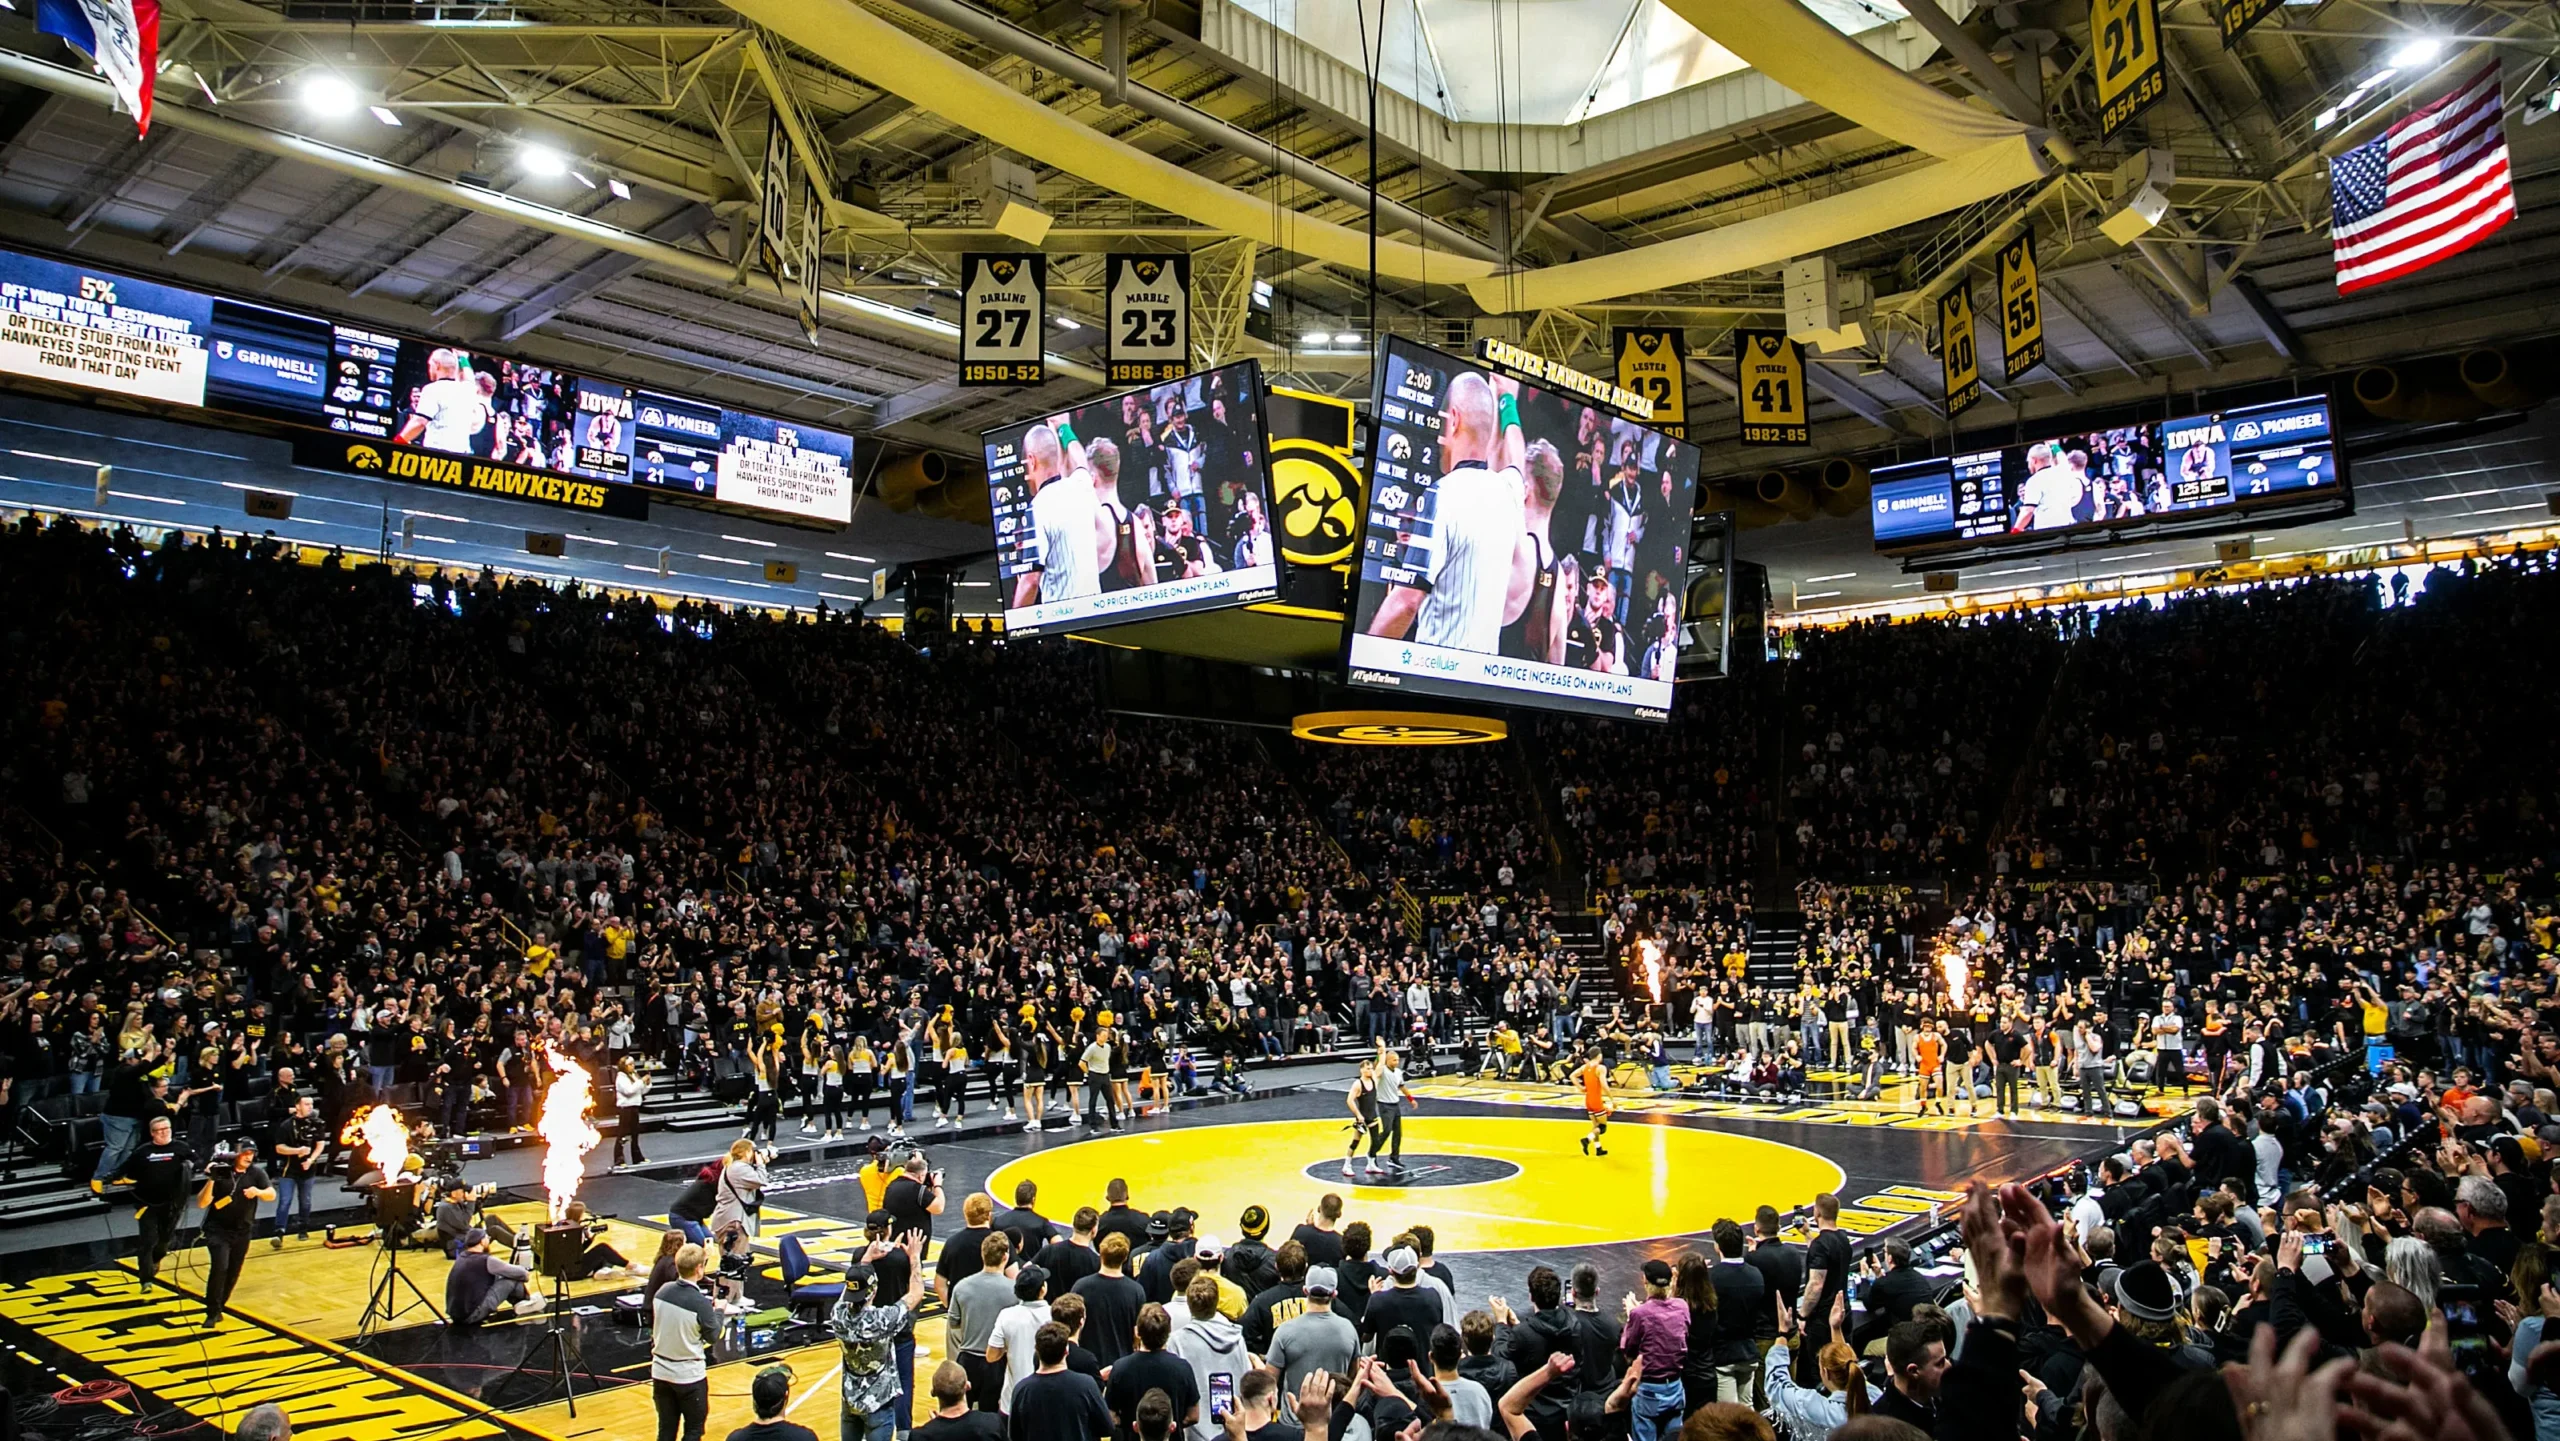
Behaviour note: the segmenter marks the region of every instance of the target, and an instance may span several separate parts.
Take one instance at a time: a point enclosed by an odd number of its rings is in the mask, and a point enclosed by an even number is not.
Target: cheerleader
[[[804,1028],[799,1045],[799,1080],[802,1117],[800,1132],[803,1136],[816,1134],[823,1087],[822,1080],[829,1060],[823,1040],[824,1019],[822,1014],[813,1014]]]
[[[749,1058],[753,1073],[753,1089],[747,1113],[745,1139],[770,1141],[775,1140],[780,1111],[779,1101],[775,1086],[775,1073],[779,1065],[779,1037],[769,1042],[760,1042],[750,1047]]]
[[[1023,1130],[1037,1133],[1045,1124],[1047,1091],[1050,1074],[1055,1064],[1055,1041],[1051,1030],[1040,1018],[1035,1003],[1025,1002],[1020,1013],[1026,1034],[1022,1095]]]
[[[841,1140],[845,1098],[845,1058],[842,1046],[826,1047],[821,1063],[818,1084],[825,1124],[824,1140]]]
[[[989,1082],[991,1107],[1000,1101],[1004,1108],[1004,1118],[1008,1123],[1017,1120],[1013,1097],[1015,1064],[1010,1034],[999,1015],[992,1020],[990,1037],[985,1059]]]
[[[1111,1113],[1115,1117],[1132,1112],[1129,1075],[1130,1047],[1118,1032],[1113,1032],[1108,1075],[1113,1105]],[[1106,1009],[1098,1014],[1097,1023],[1103,1030],[1111,1030],[1115,1022],[1115,1013]]]
[[[857,1032],[845,1057],[844,1073],[858,1117],[860,1131],[868,1132],[871,1128],[869,1113],[879,1070],[879,1065],[867,1035]]]
[[[947,1031],[947,1046],[941,1057],[942,1063],[936,1087],[937,1128],[959,1125],[965,1118],[968,1053],[955,1028]]]

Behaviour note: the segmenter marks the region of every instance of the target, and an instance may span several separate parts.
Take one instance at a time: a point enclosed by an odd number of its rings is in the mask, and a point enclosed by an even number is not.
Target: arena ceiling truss
[[[1962,0],[1588,0],[1533,8],[1514,0],[745,0],[738,3],[453,5],[376,0],[169,0],[155,126],[140,140],[85,62],[18,16],[0,18],[0,200],[21,243],[772,407],[913,445],[970,453],[975,431],[1101,385],[1095,311],[1106,252],[1191,249],[1217,289],[1201,309],[1203,354],[1259,356],[1282,381],[1325,391],[1364,389],[1369,322],[1441,345],[1532,336],[1597,369],[1613,323],[1677,323],[1691,341],[1697,428],[1720,467],[1732,329],[1780,323],[1782,262],[1825,253],[1870,293],[1861,342],[1813,357],[1817,451],[1925,442],[1940,432],[1935,299],[1955,283],[1986,284],[1998,244],[2033,224],[2049,303],[2048,364],[2018,379],[1987,373],[1991,401],[2020,418],[2560,330],[2560,296],[2531,278],[2558,225],[2560,128],[2523,124],[2526,98],[2553,85],[2560,24],[2539,1],[2285,3],[2227,48],[2205,0],[2162,0],[2168,93],[2112,139],[2098,126],[2085,0],[1969,5]],[[2493,243],[2405,281],[2342,299],[2330,277],[2325,158],[2492,57],[2505,63],[2521,218]],[[981,177],[990,158],[1029,168],[1051,225],[1054,378],[1028,392],[957,386],[953,286],[962,252],[998,247]],[[769,130],[826,184],[824,333],[806,342],[785,299],[740,264]],[[2129,247],[2098,228],[2127,203],[2127,164],[2147,150],[2168,155],[2167,213]],[[365,106],[323,121],[300,98],[317,72],[352,81]],[[1374,27],[1401,55],[1374,95],[1357,44]],[[516,157],[535,144],[570,158],[573,180],[529,176]],[[1379,231],[1375,296],[1367,269],[1372,180]]]

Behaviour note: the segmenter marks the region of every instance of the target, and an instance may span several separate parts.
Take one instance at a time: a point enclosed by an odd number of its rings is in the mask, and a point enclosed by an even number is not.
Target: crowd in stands
[[[10,1106],[97,1091],[107,1122],[95,1179],[117,1180],[154,1114],[205,1135],[229,1096],[311,1093],[323,1134],[395,1090],[444,1129],[522,1127],[561,1057],[601,1073],[628,1057],[705,1084],[745,1066],[749,1129],[855,1130],[1012,1112],[1029,1083],[1187,1074],[1353,1035],[1460,1042],[1462,1012],[1571,1053],[1579,996],[1556,878],[1587,867],[1608,953],[1664,962],[1664,1010],[1601,1029],[1656,1076],[1672,1044],[1751,1072],[1907,1074],[1914,1105],[1999,1113],[2191,1088],[2192,1119],[2061,1189],[1976,1194],[1966,1205],[1966,1284],[1923,1284],[1888,1246],[1874,1275],[1824,1226],[1805,1252],[1752,1224],[1684,1259],[1622,1319],[1572,1275],[1530,1274],[1527,1313],[1439,1294],[1380,1336],[1375,1301],[1426,1284],[1429,1237],[1343,1252],[1318,1307],[1313,1248],[1235,1248],[1179,1285],[1165,1264],[1162,1333],[1030,1328],[1028,1369],[996,1387],[1061,1392],[1077,1351],[1180,1349],[1241,1291],[1237,1355],[1259,1292],[1352,1321],[1357,1354],[1230,1373],[1254,1440],[1403,1430],[1415,1417],[1546,1441],[1770,1434],[2033,1436],[2431,1437],[2560,1436],[2549,1317],[2560,1109],[2549,743],[2560,576],[2538,561],[2435,572],[2424,587],[2324,580],[2103,612],[1808,633],[1788,669],[1684,702],[1669,728],[1550,724],[1530,754],[1460,747],[1415,763],[1102,712],[1076,648],[958,636],[920,648],[843,616],[756,617],[482,575],[429,578],[240,538],[169,543],[29,519],[0,532],[8,700],[0,708],[0,1045]],[[1780,978],[1747,968],[1771,878],[1798,881],[1799,948]],[[1163,1438],[1166,1418],[1102,1394],[1106,1429]],[[1097,1084],[1094,1124],[1119,1124],[1120,1087]],[[1865,1341],[1881,1342],[1876,1390],[1856,1375]]]

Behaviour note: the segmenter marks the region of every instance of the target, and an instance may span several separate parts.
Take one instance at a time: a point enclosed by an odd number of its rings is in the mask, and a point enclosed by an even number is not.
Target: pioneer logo
[[[2234,443],[2327,429],[2328,419],[2323,411],[2307,410],[2302,412],[2241,421],[2233,429]]]

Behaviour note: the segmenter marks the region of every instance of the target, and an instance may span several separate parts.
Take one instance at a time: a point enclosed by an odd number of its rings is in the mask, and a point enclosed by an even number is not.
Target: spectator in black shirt
[[[1829,1318],[1832,1299],[1845,1290],[1854,1259],[1849,1239],[1838,1225],[1839,1199],[1835,1193],[1825,1192],[1816,1195],[1814,1206],[1815,1234],[1807,1246],[1804,1261],[1806,1274],[1802,1298],[1797,1307],[1806,1331],[1806,1353],[1814,1353],[1831,1340]]]
[[[147,1139],[133,1150],[114,1177],[114,1185],[130,1186],[137,1209],[138,1268],[142,1288],[147,1292],[155,1282],[159,1265],[172,1243],[184,1213],[190,1181],[197,1175],[192,1150],[174,1139],[172,1119],[164,1115],[151,1119]]]
[[[1322,1196],[1308,1218],[1293,1230],[1290,1239],[1297,1241],[1304,1249],[1308,1265],[1338,1267],[1343,1259],[1343,1242],[1338,1228],[1343,1210],[1343,1199],[1337,1194],[1328,1192]]]
[[[1865,1316],[1849,1337],[1852,1348],[1861,1350],[1892,1327],[1910,1319],[1914,1306],[1932,1300],[1939,1285],[1917,1271],[1913,1263],[1913,1255],[1908,1242],[1897,1239],[1886,1241],[1882,1250],[1886,1271],[1870,1283],[1864,1297]]]
[[[1125,1236],[1115,1232],[1103,1236],[1097,1249],[1098,1272],[1074,1283],[1069,1292],[1084,1301],[1088,1315],[1082,1338],[1105,1367],[1110,1367],[1128,1353],[1146,1300],[1141,1284],[1126,1274],[1130,1246]]]
[[[937,1261],[935,1275],[937,1295],[946,1307],[950,1304],[952,1291],[959,1283],[983,1269],[982,1252],[984,1239],[997,1231],[992,1225],[993,1200],[983,1193],[974,1193],[964,1200],[964,1228],[946,1239]],[[1014,1253],[1017,1257],[1024,1254],[1016,1243]]]
[[[1101,1213],[1096,1236],[1123,1235],[1133,1252],[1144,1246],[1148,1239],[1149,1214],[1130,1206],[1130,1189],[1124,1178],[1113,1178],[1106,1187],[1106,1209]]]
[[[1090,1378],[1070,1371],[1065,1364],[1070,1342],[1065,1328],[1053,1322],[1043,1325],[1035,1335],[1035,1355],[1039,1370],[1016,1385],[1008,1433],[1011,1441],[1100,1441],[1113,1431],[1113,1414],[1105,1408],[1102,1395]]]
[[[787,1366],[775,1365],[760,1369],[751,1386],[751,1395],[756,1419],[753,1423],[734,1429],[728,1434],[727,1441],[817,1441],[816,1434],[811,1428],[789,1421],[785,1414],[790,1404],[793,1373]]]
[[[1031,1260],[1046,1270],[1050,1278],[1048,1298],[1053,1301],[1072,1292],[1077,1282],[1098,1272],[1100,1263],[1095,1247],[1095,1230],[1099,1215],[1092,1207],[1081,1207],[1074,1214],[1071,1234],[1055,1237],[1039,1248]]]
[[[931,1419],[911,1432],[914,1441],[1005,1441],[1007,1423],[999,1413],[977,1410],[970,1405],[967,1373],[958,1363],[946,1360],[940,1364],[931,1379],[930,1392],[937,1406]]]
[[[1779,1216],[1773,1207],[1764,1205],[1756,1211],[1754,1246],[1744,1260],[1762,1276],[1772,1298],[1795,1298],[1803,1292],[1805,1275],[1804,1258],[1779,1238]],[[1765,1343],[1776,1339],[1777,1330],[1773,1308],[1764,1308],[1753,1319],[1754,1342]]]
[[[1240,1239],[1229,1248],[1220,1266],[1220,1273],[1236,1284],[1248,1298],[1273,1286],[1279,1279],[1274,1251],[1267,1241],[1271,1221],[1267,1209],[1259,1204],[1246,1207],[1239,1220]]]
[[[1126,1434],[1135,1432],[1140,1401],[1152,1391],[1163,1391],[1173,1403],[1173,1415],[1179,1425],[1188,1427],[1198,1421],[1201,1397],[1197,1378],[1188,1360],[1167,1350],[1173,1329],[1169,1311],[1163,1306],[1150,1302],[1139,1311],[1136,1327],[1137,1350],[1106,1366],[1108,1408]]]
[[[1025,1180],[1016,1185],[1013,1206],[993,1226],[1011,1236],[1014,1242],[1014,1254],[1019,1257],[1031,1257],[1048,1244],[1057,1231],[1055,1224],[1039,1214],[1035,1208],[1037,1189],[1035,1181]]]
[[[1372,1294],[1358,1324],[1363,1339],[1374,1344],[1381,1337],[1399,1327],[1408,1329],[1418,1348],[1443,1320],[1443,1308],[1437,1292],[1419,1286],[1419,1260],[1412,1249],[1400,1246],[1387,1251],[1382,1263],[1391,1283],[1388,1289]]]

